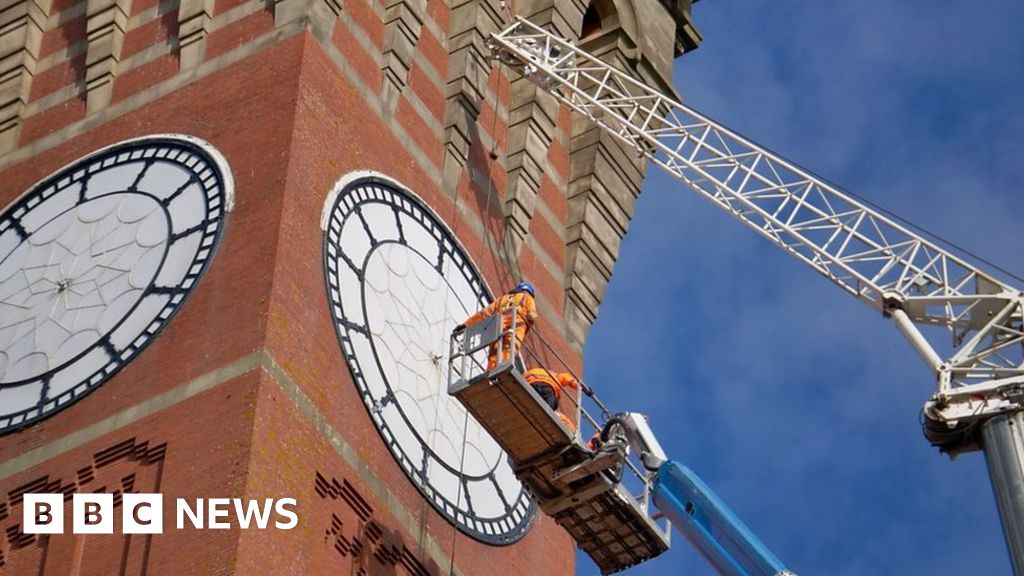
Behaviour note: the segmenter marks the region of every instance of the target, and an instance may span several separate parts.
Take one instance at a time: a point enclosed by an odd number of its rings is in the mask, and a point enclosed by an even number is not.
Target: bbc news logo
[[[298,519],[295,509],[297,502],[292,498],[253,500],[221,498],[198,499],[194,502],[180,498],[175,501],[175,529],[229,529],[233,527],[232,518],[239,529],[275,529],[289,530],[296,527]],[[71,532],[77,534],[110,534],[114,532],[115,507],[113,494],[91,493],[72,495]],[[121,532],[125,534],[161,534],[164,530],[163,494],[138,494],[124,493],[121,497]],[[23,494],[23,534],[61,534],[65,532],[64,511],[64,493],[50,494]]]

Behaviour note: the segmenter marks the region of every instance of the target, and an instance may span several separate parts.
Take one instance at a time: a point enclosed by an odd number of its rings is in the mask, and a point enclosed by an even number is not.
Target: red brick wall
[[[9,575],[118,574],[235,574],[238,528],[227,530],[174,530],[174,498],[238,497],[243,496],[250,463],[251,439],[259,373],[251,372],[134,424],[97,439],[27,471],[4,479],[0,485],[0,529],[4,530],[6,542],[0,542],[4,563],[0,570]],[[19,533],[22,511],[20,494],[27,492],[62,492],[115,492],[115,534],[105,535],[59,535],[10,537]],[[163,535],[120,535],[120,494],[126,491],[144,493],[159,492],[165,495]],[[65,505],[65,531],[70,532],[71,502]]]
[[[195,496],[298,497],[300,524],[294,531],[172,531],[151,539],[135,536],[52,537],[16,546],[17,529],[0,538],[4,574],[65,573],[68,562],[81,562],[83,573],[113,573],[125,557],[125,573],[174,574],[316,574],[320,573],[447,574],[425,547],[429,539],[464,574],[570,574],[573,569],[573,542],[550,519],[540,516],[526,538],[507,548],[485,545],[461,534],[422,498],[380,440],[352,382],[331,323],[324,287],[319,220],[327,193],[341,176],[353,170],[377,170],[402,182],[426,200],[456,233],[496,293],[516,281],[441,187],[443,137],[403,99],[393,117],[427,158],[425,168],[307,31],[281,39],[256,54],[106,121],[79,123],[66,140],[41,147],[13,165],[0,157],[0,205],[6,205],[37,181],[81,155],[120,140],[152,133],[182,132],[208,140],[228,158],[236,183],[236,201],[216,256],[188,302],[152,345],[110,381],[60,414],[0,440],[0,464],[62,440],[81,430],[260,351],[279,365],[282,374],[355,452],[355,468],[345,459],[278,377],[257,369],[68,450],[16,474],[0,477],[0,502],[16,500],[19,487],[42,478],[65,485],[112,446],[138,454],[109,465],[77,489],[113,491],[133,473],[139,486],[153,484],[170,498]],[[471,147],[471,165],[487,185],[480,188],[463,172],[455,200],[500,240],[505,174],[479,140]],[[343,21],[351,19],[380,47],[384,28],[369,2],[349,1],[331,39],[344,61],[370,90],[380,87],[381,70]],[[548,270],[530,245],[524,247],[519,264],[537,285],[550,311],[538,327],[577,370],[581,359],[560,339],[564,269]],[[115,79],[113,103],[145,96],[147,90],[178,74],[178,57],[172,51]],[[84,94],[26,119],[19,144],[27,148],[85,118]],[[273,11],[261,10],[209,35],[205,59],[210,60],[273,30]],[[126,34],[124,58],[166,41],[177,31],[173,10]],[[75,56],[36,77],[31,99],[43,98],[83,77],[83,57]],[[414,63],[407,86],[429,110],[434,125],[445,123],[445,94]],[[538,245],[558,267],[565,264],[564,232],[535,215],[530,229]],[[43,55],[81,45],[86,21],[76,17],[45,34]],[[546,177],[539,198],[562,227],[566,219],[564,192]],[[421,55],[443,76],[447,68],[445,47],[423,26]],[[497,137],[502,151],[505,129],[489,99],[477,127]],[[566,150],[556,142],[549,159],[559,182],[567,178]],[[442,2],[428,2],[428,14],[444,31],[448,18]],[[389,511],[396,506],[414,515],[418,528],[412,531]],[[490,87],[507,106],[508,85],[492,72]],[[20,521],[16,504],[0,517],[0,527],[9,528]],[[227,10],[227,1],[218,0],[216,14]],[[138,1],[133,14],[154,4]],[[43,555],[48,567],[35,572]]]

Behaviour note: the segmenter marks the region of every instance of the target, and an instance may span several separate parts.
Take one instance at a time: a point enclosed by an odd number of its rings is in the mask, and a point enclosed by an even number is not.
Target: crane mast
[[[940,449],[951,454],[978,449],[985,451],[1016,573],[1024,575],[1024,418],[1024,300],[1021,291],[914,231],[878,209],[637,80],[527,20],[519,19],[489,40],[493,57],[519,72],[573,110],[592,121],[747,226],[886,317],[890,316],[935,377],[935,389],[924,405],[926,436]]]

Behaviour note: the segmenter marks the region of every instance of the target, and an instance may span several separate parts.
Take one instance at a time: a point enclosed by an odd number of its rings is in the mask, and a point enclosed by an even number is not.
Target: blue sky
[[[697,470],[793,571],[802,574],[1010,574],[1009,565],[982,454],[968,454],[953,462],[930,447],[920,432],[919,410],[933,387],[929,372],[890,323],[675,181],[652,169],[587,348],[585,378],[611,407],[646,412],[670,455]],[[1013,0],[968,3],[943,0],[877,0],[870,2],[711,0],[696,5],[695,18],[706,39],[700,50],[676,62],[675,83],[689,104],[823,176],[1023,276],[1024,145],[1024,3]],[[677,532],[671,552],[627,573],[631,575],[714,574]],[[588,557],[579,556],[578,575],[598,574]]]

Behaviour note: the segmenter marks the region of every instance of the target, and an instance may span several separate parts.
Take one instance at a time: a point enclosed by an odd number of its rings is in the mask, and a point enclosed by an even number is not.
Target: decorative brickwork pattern
[[[55,537],[43,535],[25,535],[21,529],[23,495],[27,493],[63,493],[65,497],[65,529],[70,530],[72,494],[97,492],[114,494],[115,526],[119,525],[123,493],[160,493],[167,445],[130,438],[94,453],[91,462],[62,477],[41,476],[8,491],[0,502],[0,525],[4,534],[0,546],[0,567],[10,570],[10,574],[46,574],[49,567],[66,566],[71,573],[99,573],[98,569],[108,566],[107,554],[117,553],[121,559],[119,575],[146,574],[152,535],[125,535],[115,528],[115,534],[93,539],[85,535]],[[91,555],[92,543],[101,548]],[[111,546],[114,538],[117,545]]]
[[[429,568],[420,561],[401,535],[374,521],[374,509],[347,479],[328,478],[317,472],[315,478],[315,489],[318,496],[325,500],[324,508],[330,511],[330,517],[324,531],[325,542],[332,546],[340,557],[351,563],[351,573],[357,576],[365,576],[377,574],[405,574],[409,576],[430,576],[440,574],[439,568],[432,561]]]

